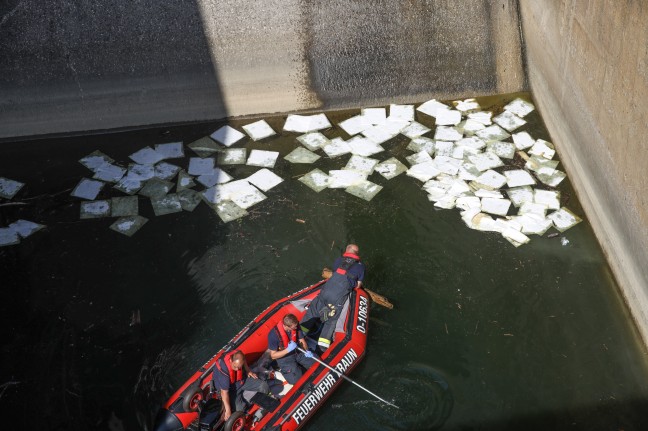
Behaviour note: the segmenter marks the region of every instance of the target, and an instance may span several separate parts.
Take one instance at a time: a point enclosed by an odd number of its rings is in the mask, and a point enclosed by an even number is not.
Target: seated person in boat
[[[348,244],[344,254],[336,259],[333,265],[333,274],[324,285],[319,293],[311,303],[301,322],[301,328],[305,334],[315,330],[322,321],[323,325],[318,341],[318,347],[322,352],[329,347],[333,338],[337,321],[350,293],[353,289],[362,285],[365,273],[365,265],[360,261],[359,248],[356,244]]]
[[[296,316],[292,314],[288,314],[268,333],[268,347],[271,359],[276,360],[281,369],[281,373],[289,384],[294,385],[302,375],[302,371],[300,365],[306,369],[310,368],[314,362],[312,352],[308,351],[308,347],[302,331],[298,327],[299,322]],[[306,353],[301,352],[296,350],[298,342]]]
[[[259,392],[266,394],[270,393],[267,382],[258,378],[256,374],[249,369],[245,356],[241,350],[236,350],[225,355],[218,360],[214,368],[212,380],[215,390],[219,390],[225,411],[224,416],[224,420],[228,420],[232,413],[232,399],[236,411],[241,411],[245,410],[247,403],[243,396],[244,391]]]

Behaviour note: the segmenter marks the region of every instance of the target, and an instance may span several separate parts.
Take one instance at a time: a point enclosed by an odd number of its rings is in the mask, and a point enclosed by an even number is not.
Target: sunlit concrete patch
[[[526,124],[526,121],[509,111],[504,111],[499,115],[494,118],[493,121],[507,131],[511,132],[521,127]]]
[[[177,196],[180,202],[181,206],[184,211],[192,212],[199,204],[202,200],[200,193],[190,189],[185,189],[178,192]]]
[[[556,229],[563,232],[569,229],[582,221],[582,219],[575,215],[575,214],[565,207],[563,207],[558,210],[548,215],[547,218],[551,220]]]
[[[541,182],[552,187],[556,187],[566,178],[566,174],[560,170],[556,170],[551,174],[545,174],[537,173],[536,176]]]
[[[408,122],[414,121],[415,117],[415,105],[406,105],[390,104],[389,111],[389,115],[388,120],[398,120]]]
[[[487,143],[495,141],[502,141],[510,137],[509,133],[498,125],[491,125],[477,132],[476,131],[476,135]]]
[[[147,146],[137,151],[129,156],[129,158],[138,164],[148,164],[153,165],[164,159],[164,155],[157,152],[152,148]]]
[[[438,112],[451,109],[449,106],[437,101],[435,98],[431,100],[427,101],[420,105],[416,110],[432,117],[436,118]]]
[[[8,227],[4,228],[0,228],[0,247],[14,245],[20,244],[20,239],[18,233],[14,230]]]
[[[534,110],[535,110],[535,106],[531,103],[524,100],[520,98],[517,98],[504,106],[504,110],[515,114],[520,117],[524,117]]]
[[[319,169],[315,169],[304,175],[297,180],[301,182],[318,193],[328,187],[330,179],[329,175],[328,175]]]
[[[372,125],[380,124],[386,121],[387,117],[385,108],[365,108],[361,110],[362,117],[364,117],[365,121]]]
[[[525,170],[521,169],[513,170],[504,171],[503,174],[506,178],[506,182],[508,187],[512,188],[516,187],[525,186],[535,185],[536,181],[530,173]]]
[[[249,208],[254,205],[261,202],[267,198],[264,194],[255,187],[251,185],[247,185],[249,186],[240,189],[230,195],[230,200],[240,207],[244,209]]]
[[[437,111],[436,120],[436,126],[454,126],[458,125],[461,121],[462,115],[460,111],[449,109],[445,110],[441,110]]]
[[[433,160],[429,153],[424,150],[422,150],[418,152],[406,157],[407,162],[412,166],[417,164],[429,162],[432,162]]]
[[[374,170],[388,180],[393,178],[403,173],[409,168],[405,165],[396,158],[393,157],[377,164]]]
[[[449,126],[436,126],[435,132],[434,139],[438,141],[457,141],[463,138],[463,134],[457,128]]]
[[[129,196],[125,197],[115,197],[111,198],[110,211],[111,211],[110,216],[115,217],[131,216],[138,215],[139,211],[139,198],[136,196]]]
[[[370,202],[383,188],[384,187],[367,180],[363,181],[358,183],[350,186],[345,189],[346,192],[350,194]]]
[[[290,114],[287,118],[283,130],[300,133],[307,133],[325,129],[332,127],[332,126],[325,114],[319,114],[307,116]]]
[[[129,178],[144,181],[151,179],[155,177],[155,169],[154,165],[148,164],[143,165],[134,163],[129,165],[127,176]]]
[[[251,184],[263,191],[266,192],[283,182],[282,178],[271,171],[269,169],[263,168],[248,177],[246,180]]]
[[[524,150],[530,148],[535,144],[535,140],[530,136],[528,132],[525,131],[521,132],[512,134],[512,139],[515,145],[518,150]]]
[[[365,116],[361,114],[352,117],[339,123],[339,127],[343,129],[348,135],[353,136],[360,133],[364,130],[372,126],[372,124]]]
[[[496,154],[499,158],[513,159],[515,155],[516,148],[513,143],[507,142],[494,141],[487,144],[487,151]]]
[[[417,164],[413,166],[408,169],[406,175],[412,177],[421,181],[425,182],[433,178],[442,172],[437,168],[436,164],[432,161],[433,162],[428,162]]]
[[[407,126],[403,129],[401,131],[402,134],[411,139],[421,136],[431,131],[431,129],[415,121],[413,121]]]
[[[199,158],[193,157],[189,159],[188,173],[195,176],[204,175],[208,175],[212,174],[215,166],[215,159],[211,157],[203,158]]]
[[[156,144],[154,148],[156,152],[164,157],[164,159],[183,158],[184,156],[184,148],[182,142],[174,142],[170,143]]]
[[[97,218],[107,217],[111,216],[111,202],[107,200],[98,200],[96,201],[89,201],[81,202],[80,209],[80,219],[84,219]]]
[[[317,132],[313,132],[296,137],[297,141],[311,151],[315,151],[320,148],[322,148],[330,143],[329,139],[321,133]]]
[[[100,181],[83,178],[71,192],[71,196],[78,197],[84,199],[90,200],[94,200],[97,196],[106,183]]]
[[[500,158],[496,154],[489,152],[473,155],[469,155],[468,158],[475,166],[479,171],[484,171],[495,168],[500,167],[504,165]]]
[[[148,219],[144,217],[139,215],[123,217],[115,221],[109,228],[113,230],[129,237],[135,234],[143,225],[147,223]]]
[[[412,139],[406,148],[407,149],[415,152],[426,151],[428,154],[433,155],[435,151],[435,140],[425,137],[417,137]]]
[[[256,166],[260,167],[273,168],[280,153],[275,151],[257,150],[253,149],[251,151],[246,164],[250,166]]]
[[[369,175],[373,172],[375,167],[379,162],[379,160],[361,156],[353,155],[349,160],[346,165],[343,169],[354,170],[365,173]]]
[[[560,191],[535,189],[534,194],[534,202],[540,204],[546,205],[548,209],[557,210],[560,208]]]
[[[552,143],[541,139],[538,139],[533,146],[529,149],[529,154],[536,156],[542,157],[546,159],[552,159],[555,154],[555,149]]]
[[[283,158],[291,163],[311,164],[321,158],[319,155],[302,147],[298,147]]]
[[[327,154],[328,157],[333,158],[338,157],[345,154],[349,154],[351,151],[351,147],[341,138],[333,138],[330,142],[326,144],[322,147],[323,151]]]
[[[464,113],[468,113],[474,111],[479,111],[481,108],[478,102],[473,98],[462,100],[456,100],[452,102],[456,109]]]
[[[466,116],[469,120],[473,120],[484,125],[484,126],[488,126],[492,125],[492,112],[488,111],[479,111],[481,112],[470,113]]]
[[[453,155],[454,147],[454,143],[449,141],[442,141],[440,140],[435,142],[435,152],[436,156],[443,156],[450,157]]]
[[[20,238],[26,238],[30,236],[36,232],[46,227],[45,225],[22,219],[20,219],[8,225],[8,227],[17,233]]]
[[[507,214],[511,204],[511,201],[507,199],[489,198],[481,198],[481,212],[497,215],[504,216]]]
[[[214,210],[224,223],[226,223],[248,215],[248,212],[244,209],[240,207],[233,202],[229,200],[225,200],[218,203],[213,206]]]
[[[179,170],[176,186],[176,191],[179,192],[183,190],[193,188],[196,184],[193,177],[185,172],[184,170]]]
[[[144,185],[139,191],[139,194],[150,198],[161,197],[165,195],[170,191],[174,184],[171,182],[154,178],[147,181]]]
[[[182,211],[182,206],[180,200],[175,192],[174,194],[170,194],[161,196],[153,197],[150,198],[152,207],[154,212],[156,216],[160,216],[175,213]]]
[[[102,181],[115,183],[119,181],[126,173],[127,169],[119,166],[108,163],[106,163],[97,168],[94,172],[93,179],[101,180]]]
[[[160,162],[154,166],[154,173],[155,177],[164,180],[170,180],[174,178],[180,170],[180,167],[170,163],[164,162]]]
[[[340,170],[333,170],[329,171],[328,188],[346,188],[359,183],[363,182],[367,178],[367,174],[363,172],[353,170],[345,169]]]
[[[505,228],[501,233],[504,238],[516,247],[523,245],[529,242],[531,240],[525,234],[518,230],[510,228]]]
[[[206,187],[211,187],[217,184],[222,184],[230,181],[234,178],[223,170],[219,168],[213,168],[212,172],[208,174],[200,175],[195,180],[202,184]]]
[[[17,181],[2,177],[0,177],[0,197],[7,199],[11,199],[23,188],[25,184]]]
[[[207,157],[213,154],[222,150],[222,147],[209,137],[203,137],[187,145],[190,149],[200,157]]]
[[[522,186],[518,187],[512,188],[506,190],[507,195],[513,204],[518,207],[527,202],[533,202],[534,198],[534,193],[533,189],[529,186]]]
[[[127,175],[120,180],[113,188],[129,195],[132,195],[138,192],[144,185],[145,181],[138,178]]]
[[[352,154],[367,157],[384,151],[383,147],[369,139],[358,136],[352,138],[346,142],[350,149]]]
[[[225,149],[218,154],[218,165],[228,165],[245,164],[247,159],[247,148],[229,148]]]
[[[93,171],[105,164],[110,164],[114,162],[114,160],[102,152],[98,150],[95,151],[79,160],[80,163],[89,169]]]
[[[228,125],[226,125],[213,132],[210,136],[213,140],[227,147],[229,147],[238,142],[246,136],[241,132]]]
[[[265,120],[260,120],[253,123],[243,126],[242,127],[245,132],[255,141],[256,141],[272,136],[277,134]]]

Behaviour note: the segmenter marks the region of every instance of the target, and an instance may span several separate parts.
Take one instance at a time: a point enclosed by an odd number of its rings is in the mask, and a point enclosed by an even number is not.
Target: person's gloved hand
[[[292,352],[297,347],[297,343],[293,341],[290,341],[286,349],[288,352]]]
[[[311,360],[315,356],[313,352],[309,350],[304,353],[304,356],[307,358],[311,358]]]

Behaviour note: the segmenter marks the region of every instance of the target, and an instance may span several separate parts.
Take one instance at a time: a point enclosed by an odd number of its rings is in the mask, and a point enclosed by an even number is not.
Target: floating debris
[[[203,137],[187,145],[193,151],[200,157],[207,157],[212,155],[217,152],[222,151],[222,148],[213,140],[209,137]]]
[[[436,118],[438,112],[451,109],[450,107],[442,103],[437,101],[435,98],[431,100],[426,102],[420,105],[416,110],[423,113]]]
[[[476,136],[482,139],[487,143],[495,141],[502,141],[512,136],[508,132],[497,125],[491,125],[477,132],[476,131]]]
[[[529,151],[529,154],[545,158],[546,159],[552,159],[555,154],[555,150],[553,144],[547,141],[540,139],[538,139]]]
[[[273,168],[280,153],[275,151],[255,150],[251,150],[250,154],[246,164],[252,166],[256,166],[269,168]]]
[[[111,202],[107,200],[100,200],[94,201],[81,202],[80,209],[80,219],[86,219],[108,217],[111,215]]]
[[[469,113],[468,116],[468,120],[472,120],[482,124],[485,126],[490,126],[492,123],[492,112],[486,111],[479,111],[481,112]]]
[[[334,138],[327,144],[322,147],[323,151],[331,158],[334,158],[351,152],[351,147],[341,138]]]
[[[367,174],[359,171],[345,169],[343,170],[333,170],[329,171],[328,188],[346,188],[356,184],[358,184],[365,180],[366,180]]]
[[[367,180],[363,181],[348,187],[345,190],[346,192],[358,197],[367,201],[371,201],[375,195],[383,189],[383,187],[372,182]]]
[[[406,175],[417,179],[421,181],[425,182],[435,177],[441,173],[441,172],[437,167],[433,160],[432,162],[421,163],[414,165],[408,169]]]
[[[319,155],[302,147],[297,147],[290,153],[283,158],[291,163],[311,164],[321,158]]]
[[[388,120],[398,120],[406,122],[410,122],[414,121],[415,117],[415,109],[414,105],[406,105],[390,104],[389,111],[389,116]]]
[[[328,175],[319,169],[315,169],[304,175],[297,180],[301,182],[318,193],[328,187],[330,179],[329,175]]]
[[[20,239],[18,233],[13,229],[8,227],[6,228],[0,228],[0,247],[5,246],[15,245],[20,243]]]
[[[211,187],[217,184],[222,184],[230,181],[234,178],[223,170],[219,168],[213,168],[211,173],[198,176],[198,177],[195,179],[206,187]]]
[[[368,123],[372,125],[376,125],[381,124],[385,122],[387,118],[386,113],[386,108],[365,108],[360,111],[362,115]]]
[[[225,200],[229,200],[235,193],[243,192],[241,193],[250,192],[250,188],[254,189],[247,180],[236,180],[228,183],[216,185],[205,190],[202,193],[203,198],[209,203],[218,203]]]
[[[503,186],[507,181],[506,177],[493,170],[487,170],[474,180],[474,184],[478,186],[478,188],[482,188],[490,190],[497,190]]]
[[[518,98],[504,106],[504,110],[515,114],[520,117],[524,117],[534,110],[535,110],[535,106],[533,104],[526,101],[520,98]]]
[[[129,175],[127,175],[120,180],[113,188],[114,188],[127,194],[132,195],[138,192],[144,185],[145,181],[137,178],[134,178]]]
[[[515,155],[516,148],[513,143],[496,141],[495,142],[491,142],[487,144],[487,151],[496,154],[499,158],[513,159]]]
[[[195,176],[204,175],[212,175],[215,166],[215,162],[214,158],[209,157],[205,158],[198,158],[192,157],[189,161],[188,173]]]
[[[202,200],[200,193],[190,189],[185,189],[178,192],[177,195],[183,210],[191,212],[197,207]]]
[[[154,176],[159,179],[166,180],[170,180],[174,178],[180,170],[180,167],[166,162],[161,162],[154,166]]]
[[[321,133],[317,132],[312,132],[297,137],[296,139],[310,151],[315,151],[320,148],[322,148],[330,143],[329,139]]]
[[[524,150],[531,147],[535,144],[535,139],[532,138],[527,132],[523,131],[523,132],[516,133],[512,135],[513,142],[518,150]]]
[[[388,180],[393,178],[407,171],[408,168],[396,158],[392,157],[376,165],[374,170]]]
[[[549,174],[541,174],[539,173],[535,175],[541,182],[547,185],[552,187],[556,187],[566,178],[566,174],[559,170],[555,170],[552,174],[548,175]]]
[[[357,115],[339,123],[339,127],[343,129],[348,135],[353,136],[360,133],[373,125],[364,115]]]
[[[431,131],[431,129],[413,120],[408,126],[401,130],[402,134],[411,139],[419,137]]]
[[[556,210],[560,209],[560,191],[546,190],[536,189],[534,192],[534,202],[538,204],[543,204],[549,209]]]
[[[84,199],[90,200],[94,200],[97,196],[105,184],[104,182],[83,178],[81,180],[74,189],[71,193],[71,196],[78,197]]]
[[[240,207],[233,202],[228,200],[223,201],[218,203],[213,206],[214,210],[224,223],[230,222],[231,221],[248,215],[248,212],[244,209]]]
[[[243,148],[229,148],[231,149],[226,149],[219,153],[218,158],[218,165],[226,165],[245,164],[247,159],[247,149]]]
[[[435,140],[425,137],[417,137],[412,139],[406,148],[407,149],[415,152],[426,151],[428,154],[433,155],[435,151]]]
[[[526,121],[509,111],[505,111],[494,118],[493,121],[500,126],[510,132],[511,132],[526,124]]]
[[[506,216],[511,205],[511,201],[507,199],[489,198],[481,198],[481,211],[485,213],[489,213],[495,215]]]
[[[434,139],[438,141],[457,141],[463,138],[463,134],[458,130],[454,127],[446,126],[437,126],[435,132]]]
[[[134,216],[122,217],[115,221],[110,227],[112,230],[130,237],[140,229],[149,219],[139,215]]]
[[[105,164],[110,164],[114,163],[114,160],[100,151],[97,150],[79,160],[79,162],[90,170],[94,171]]]
[[[504,164],[501,160],[496,154],[489,152],[482,153],[473,155],[469,155],[468,158],[474,165],[479,171],[485,171],[489,169],[492,169],[503,166]]]
[[[514,170],[504,171],[503,174],[506,178],[506,182],[508,187],[512,188],[522,186],[527,186],[534,185],[536,182],[532,176],[525,170],[517,169],[519,170]]]
[[[309,116],[295,115],[288,115],[288,116],[284,125],[284,131],[288,131],[300,133],[307,133],[325,129],[332,127],[332,126],[325,114],[318,114]]]
[[[210,138],[219,143],[227,147],[229,147],[239,141],[245,137],[245,135],[237,130],[228,125],[226,125],[213,132],[210,136]]]
[[[0,177],[0,197],[7,199],[12,199],[22,188],[25,184],[17,181],[2,177]]]
[[[97,168],[93,177],[94,179],[101,180],[107,182],[118,183],[128,170],[119,166],[108,163],[106,163]]]
[[[185,154],[184,153],[184,148],[182,142],[174,142],[172,143],[156,144],[154,148],[156,152],[164,157],[163,159],[183,158]]]
[[[177,182],[176,187],[176,191],[179,192],[186,189],[190,189],[197,184],[193,181],[193,176],[187,174],[184,170],[180,170],[178,174]]]
[[[178,195],[174,193],[175,194],[162,195],[164,196],[151,197],[151,202],[155,215],[158,216],[165,215],[173,213],[181,212],[183,209]]]
[[[412,166],[417,164],[429,162],[432,162],[433,160],[430,154],[424,150],[422,150],[418,152],[406,157],[407,162]]]
[[[501,233],[503,237],[516,247],[518,247],[529,242],[530,240],[528,237],[518,230],[510,228],[506,228]]]
[[[511,188],[505,191],[513,204],[517,207],[519,207],[523,204],[529,202],[533,202],[534,196],[533,189],[529,186],[523,186],[519,187]]]
[[[265,168],[259,170],[250,176],[246,179],[249,183],[255,186],[259,189],[265,192],[273,188],[282,182],[283,182],[283,179],[269,170]]]
[[[352,154],[367,157],[384,151],[384,148],[380,145],[374,142],[370,139],[365,138],[357,136],[352,138],[346,142],[350,149]]]
[[[243,126],[242,127],[247,134],[255,141],[257,141],[277,134],[265,120],[261,120],[256,122]]]
[[[126,197],[115,197],[111,198],[111,202],[110,206],[111,212],[110,216],[115,217],[134,216],[139,214],[139,198],[136,196],[128,196]]]
[[[453,101],[453,105],[455,106],[457,110],[463,112],[461,113],[466,113],[472,111],[477,111],[481,109],[479,103],[473,98],[469,98],[469,99]]]
[[[143,181],[151,179],[155,177],[155,166],[153,165],[131,164],[128,169],[127,177],[133,179],[137,179]]]
[[[449,109],[441,110],[437,112],[436,118],[436,122],[437,126],[454,126],[458,125],[461,121],[462,115],[460,111]]]
[[[373,171],[375,167],[379,162],[379,160],[361,156],[353,155],[349,160],[346,166],[342,169],[355,170],[370,175]]]
[[[41,229],[45,228],[45,225],[39,224],[31,221],[20,219],[7,226],[14,231],[22,238],[26,238],[30,236]]]
[[[129,158],[138,164],[147,165],[145,164],[153,165],[159,162],[165,158],[164,155],[157,152],[152,148],[147,146],[130,155]]]
[[[145,184],[139,192],[140,195],[145,196],[151,198],[157,198],[162,197],[170,191],[174,184],[171,182],[154,178],[145,183]]]
[[[383,143],[397,136],[408,123],[392,121],[388,117],[388,120],[378,125],[374,125],[362,131],[362,135],[376,145]],[[362,139],[359,136],[354,138]]]
[[[258,203],[259,203],[267,198],[264,194],[253,186],[250,185],[247,187],[239,190],[231,194],[230,200],[241,208],[246,209]]]
[[[546,217],[553,222],[555,228],[561,232],[563,232],[569,229],[582,221],[582,219],[575,215],[568,209],[563,207]]]

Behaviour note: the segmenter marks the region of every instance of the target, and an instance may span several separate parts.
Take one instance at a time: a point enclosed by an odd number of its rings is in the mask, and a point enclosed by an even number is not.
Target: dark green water
[[[350,376],[380,395],[402,406],[401,412],[387,409],[351,384],[341,387],[306,427],[310,430],[429,430],[443,424],[443,430],[648,430],[648,369],[644,349],[587,221],[564,233],[570,244],[562,246],[560,238],[532,237],[532,242],[517,249],[497,234],[472,231],[463,224],[457,210],[435,210],[416,180],[402,175],[388,182],[375,174],[370,179],[386,187],[369,203],[338,190],[311,191],[294,178],[317,167],[323,170],[344,166],[348,157],[295,166],[280,159],[274,171],[287,180],[269,192],[267,200],[253,207],[249,217],[225,225],[204,203],[194,211],[155,217],[147,200],[140,197],[140,213],[151,220],[131,239],[107,229],[114,219],[78,221],[79,204],[68,193],[88,171],[76,161],[97,148],[120,162],[142,146],[181,140],[188,143],[217,129],[215,123],[171,128],[0,145],[0,175],[22,181],[29,186],[15,199],[30,205],[0,207],[2,226],[22,217],[49,226],[17,246],[0,248],[2,296],[2,356],[0,401],[7,429],[98,430],[149,429],[157,408],[191,374],[272,301],[318,280],[321,267],[331,263],[346,242],[357,242],[368,268],[367,286],[391,299],[396,309],[372,308],[367,358]],[[248,148],[279,150],[283,156],[298,145],[292,135],[246,144]],[[404,161],[408,139],[401,136],[386,144],[387,152],[376,156],[382,160],[395,155]],[[533,137],[550,140],[537,113],[532,113],[528,128]],[[561,185],[564,203],[582,217],[582,211],[568,183]],[[247,176],[258,168],[239,166],[225,169],[236,178]],[[509,101],[509,96],[482,100],[483,108]],[[328,113],[334,124],[355,113]],[[281,130],[285,117],[266,119],[277,130]],[[131,315],[138,310],[142,323],[131,325]],[[99,198],[120,195],[106,190]],[[170,160],[185,167],[188,160]],[[330,138],[342,132],[325,132]]]

